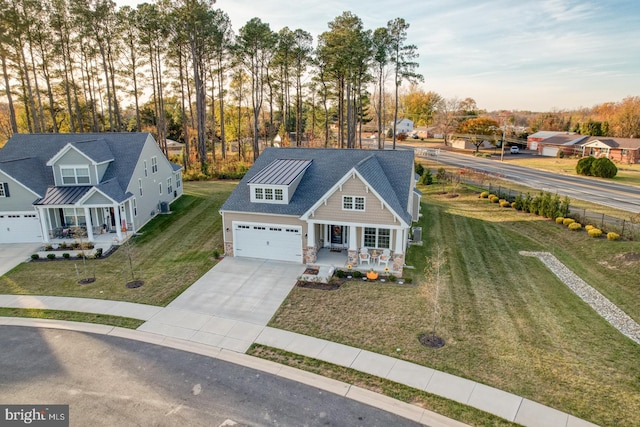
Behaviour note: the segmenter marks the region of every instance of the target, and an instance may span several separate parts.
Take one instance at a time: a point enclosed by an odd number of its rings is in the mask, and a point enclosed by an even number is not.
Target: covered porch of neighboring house
[[[364,272],[372,269],[380,273],[387,272],[401,277],[404,264],[405,249],[407,244],[407,230],[401,227],[390,227],[371,224],[332,224],[320,222],[309,222],[306,238],[307,244],[304,257],[305,263],[309,266],[318,266],[325,275],[331,268],[347,270],[350,265],[352,270],[358,270]],[[387,264],[380,262],[380,257],[385,249],[389,250],[390,258]],[[363,248],[368,255],[364,260],[359,256]],[[388,267],[388,271],[384,269]]]
[[[102,204],[96,199],[91,187],[51,187],[43,198],[33,203],[38,211],[43,234],[43,243],[63,243],[71,240],[93,242],[122,242],[131,234],[135,233],[134,220],[136,207],[134,198],[129,198],[122,202],[111,200],[102,200]],[[102,194],[101,199],[106,198]]]

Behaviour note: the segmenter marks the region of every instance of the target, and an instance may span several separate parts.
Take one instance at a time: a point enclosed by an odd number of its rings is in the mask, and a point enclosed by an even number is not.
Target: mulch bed
[[[144,281],[142,280],[135,280],[133,281],[127,282],[126,285],[127,288],[132,289],[141,287],[144,283]]]
[[[319,268],[311,267],[307,267],[303,274],[306,275],[317,275],[319,272]]]
[[[324,290],[335,290],[339,289],[340,285],[341,284],[333,284],[321,283],[302,281],[297,281],[296,286],[303,288],[311,289]]]
[[[423,345],[427,347],[436,349],[443,347],[445,343],[444,339],[434,334],[430,333],[424,333],[419,336],[419,342]]]

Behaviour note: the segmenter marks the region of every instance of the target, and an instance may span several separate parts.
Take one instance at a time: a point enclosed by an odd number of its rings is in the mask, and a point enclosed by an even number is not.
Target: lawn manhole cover
[[[141,287],[144,283],[144,281],[142,280],[135,280],[127,283],[126,282],[126,287],[130,289],[137,288]]]
[[[419,342],[423,345],[427,347],[434,348],[439,348],[444,347],[445,343],[444,339],[432,333],[427,333],[419,335]]]

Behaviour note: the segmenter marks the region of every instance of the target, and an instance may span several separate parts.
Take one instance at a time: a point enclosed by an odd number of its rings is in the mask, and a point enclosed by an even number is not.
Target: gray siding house
[[[71,237],[72,232],[82,231],[86,240],[93,241],[106,234],[120,241],[130,233],[134,233],[157,214],[164,210],[183,193],[181,167],[168,161],[150,133],[95,133],[91,134],[15,134],[0,151],[0,243],[39,242],[47,243],[55,239]]]

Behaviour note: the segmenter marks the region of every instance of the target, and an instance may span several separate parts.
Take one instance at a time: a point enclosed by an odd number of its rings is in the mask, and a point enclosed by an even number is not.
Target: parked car
[[[511,146],[510,149],[510,153],[513,154],[518,154],[519,152],[519,147],[517,146]]]

